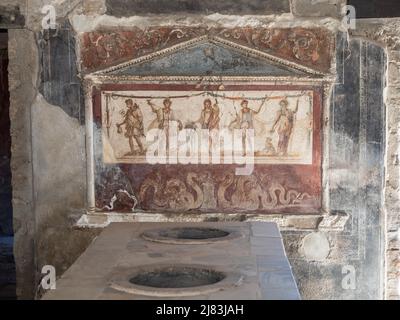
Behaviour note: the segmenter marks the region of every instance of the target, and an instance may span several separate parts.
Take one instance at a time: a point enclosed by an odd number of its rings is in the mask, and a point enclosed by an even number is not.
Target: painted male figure
[[[165,143],[166,143],[165,147],[168,153],[170,146],[170,129],[171,127],[173,131],[177,127],[172,124],[177,123],[178,130],[182,130],[183,128],[182,122],[174,116],[171,106],[172,106],[172,102],[170,98],[165,98],[163,101],[163,107],[158,107],[152,103],[150,99],[146,101],[156,115],[156,119],[151,123],[148,129],[158,129],[163,130],[166,138]],[[172,132],[173,136],[176,133]]]
[[[128,99],[124,102],[126,103],[127,110],[124,115],[123,122],[118,124],[117,123],[118,132],[121,133],[121,126],[125,124],[125,137],[129,139],[130,152],[125,155],[127,156],[131,156],[135,155],[135,151],[134,140],[139,148],[139,153],[144,155],[144,148],[140,137],[144,137],[143,120],[143,116],[138,104],[134,103],[132,99]]]
[[[248,107],[248,103],[249,104],[248,100],[243,100],[241,103],[241,109],[240,114],[236,114],[236,119],[229,124],[229,128],[239,129],[243,129],[242,136],[242,146],[243,156],[246,152],[246,140],[250,140],[247,142],[251,143],[250,138],[252,137],[248,137],[245,130],[254,130],[254,115],[259,114],[261,110],[267,99],[267,96],[260,105],[258,110],[254,110]]]
[[[249,104],[248,100],[242,100],[240,113],[236,115],[236,119],[229,125],[230,128],[239,129],[254,129],[254,115],[258,114],[261,110],[267,99],[267,96],[263,101],[258,110],[254,110],[252,109],[248,106]]]
[[[172,111],[172,103],[171,99],[167,98],[163,100],[163,107],[159,108],[150,101],[152,100],[147,100],[147,102],[150,106],[152,110],[156,115],[156,119],[150,124],[149,129],[158,129],[165,130],[167,135],[168,130],[172,121],[177,122],[178,124],[179,129],[182,129],[182,125],[181,121],[176,119]]]
[[[207,129],[211,130],[215,129],[219,129],[220,116],[219,113],[219,107],[217,103],[216,102],[213,106],[210,99],[205,99],[203,105],[203,109],[201,113],[201,116],[199,121],[202,129]]]

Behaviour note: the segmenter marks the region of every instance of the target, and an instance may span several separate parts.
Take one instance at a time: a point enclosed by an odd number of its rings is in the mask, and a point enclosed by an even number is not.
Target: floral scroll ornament
[[[250,47],[259,49],[260,50],[271,50],[282,53],[289,50],[297,60],[305,62],[310,62],[314,63],[318,61],[320,57],[319,51],[320,49],[317,36],[311,31],[303,29],[297,29],[288,33],[287,30],[280,30],[260,28],[237,28],[233,29],[223,29],[218,35],[222,36],[226,39],[230,39],[234,41],[244,43]]]
[[[239,45],[270,53],[282,58],[312,64],[318,64],[319,60],[323,60],[329,51],[327,43],[328,34],[322,30],[297,28],[291,29],[256,28],[249,27],[225,28],[212,28],[196,27],[192,28],[184,27],[180,28],[172,27],[152,27],[145,29],[134,28],[134,30],[115,32],[92,32],[83,34],[83,49],[82,56],[84,68],[95,68],[104,64],[109,65],[127,58],[136,58],[151,53],[194,39],[206,36],[210,39],[223,39]]]
[[[257,30],[252,36],[252,42],[256,48],[268,47],[269,48],[275,50],[279,50],[283,48],[287,43],[286,40],[282,41],[277,37],[278,33],[276,30]]]
[[[300,31],[290,33],[287,40],[293,44],[293,53],[296,58],[301,61],[310,61],[315,62],[319,60],[320,56],[318,52],[319,50],[318,40],[315,34],[309,31],[305,30],[298,30]]]
[[[243,41],[250,47],[260,49],[271,49],[275,50],[280,49],[286,45],[286,41],[282,41],[279,36],[279,31],[275,30],[265,29],[239,28],[233,29],[225,29],[221,31],[218,35],[222,35],[224,38],[239,41]]]

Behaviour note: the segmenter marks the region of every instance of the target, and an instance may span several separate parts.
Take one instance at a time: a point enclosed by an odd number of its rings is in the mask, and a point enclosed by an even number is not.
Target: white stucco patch
[[[304,237],[301,245],[300,252],[307,260],[314,261],[324,261],[328,256],[330,252],[330,245],[328,240],[325,234],[320,232],[314,232],[309,234]]]

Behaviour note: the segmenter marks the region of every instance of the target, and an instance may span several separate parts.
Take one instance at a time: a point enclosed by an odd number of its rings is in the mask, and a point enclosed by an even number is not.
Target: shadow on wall
[[[266,1],[260,0],[237,0],[233,1],[227,0],[221,0],[217,1],[211,0],[132,0],[128,1],[124,0],[106,0],[107,12],[109,15],[120,16],[130,16],[135,14],[148,13],[160,14],[181,12],[190,13],[204,13],[208,14],[217,12],[223,14],[257,14],[286,13],[290,12],[289,0],[270,0]]]
[[[10,161],[11,155],[11,145],[10,128],[9,107],[8,74],[8,35],[6,30],[0,30],[0,299],[15,299],[15,287],[16,283],[15,268],[13,253],[13,228],[11,175]]]

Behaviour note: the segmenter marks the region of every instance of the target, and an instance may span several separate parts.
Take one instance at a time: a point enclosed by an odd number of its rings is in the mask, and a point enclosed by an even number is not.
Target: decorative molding
[[[92,213],[95,212],[95,178],[94,143],[94,137],[93,128],[94,124],[93,111],[93,103],[92,99],[93,91],[93,82],[84,79],[83,84],[85,99],[85,115],[86,145],[87,173],[86,171],[87,185],[87,203],[88,211]]]
[[[230,29],[197,27],[198,28],[178,27],[152,27],[154,28],[142,29],[136,28],[130,31],[88,32],[81,36],[81,46],[82,68],[87,72],[121,63],[122,60],[139,58],[174,46],[182,43],[189,42],[193,39],[211,39],[233,43],[240,47],[264,53],[275,59],[290,61],[301,67],[321,73],[327,73],[330,69],[332,54],[334,43],[334,38],[330,32],[324,29],[308,29],[302,28],[278,29],[243,27]]]
[[[248,77],[244,76],[129,76],[111,75],[89,74],[84,77],[96,84],[109,83],[121,83],[144,82],[152,82],[156,81],[163,82],[167,81],[170,82],[187,82],[202,83],[206,84],[210,83],[235,82],[239,81],[242,82],[269,82],[272,84],[282,83],[287,84],[311,84],[309,83],[319,84],[324,83],[333,84],[336,78],[329,75],[323,78],[294,77],[290,76],[291,77],[253,76]]]
[[[132,213],[121,213],[117,212],[101,213],[89,213],[82,215],[75,225],[76,228],[106,228],[110,223],[119,222],[206,222],[212,221],[216,222],[221,221],[242,221],[250,222],[254,221],[271,222],[277,223],[281,231],[313,231],[320,230],[326,232],[339,232],[343,230],[350,217],[347,213],[339,217],[335,214],[323,215],[301,215],[279,214],[264,215],[262,214],[252,214],[248,215],[241,213],[228,214],[224,213],[207,213],[195,215],[191,214],[168,213],[142,212],[138,212]]]
[[[277,210],[281,208],[312,205],[316,199],[306,192],[301,192],[295,189],[290,188],[284,183],[279,183],[266,174],[264,175],[254,174],[250,176],[236,176],[232,173],[227,173],[223,177],[215,178],[208,172],[200,174],[189,172],[186,178],[175,177],[166,179],[162,179],[161,175],[152,176],[148,176],[141,185],[139,189],[139,200],[142,204],[142,208],[146,207],[150,210],[179,211],[197,210],[201,209],[216,210],[229,210],[233,212],[240,210],[245,210],[246,214],[260,210]],[[235,189],[228,199],[227,196],[228,190],[231,186]],[[146,196],[151,194],[151,202],[146,204]],[[272,182],[268,182],[271,178]]]
[[[327,215],[324,215],[322,220],[321,221],[318,226],[318,230],[330,232],[340,232],[344,231],[345,227],[347,223],[350,218],[349,214],[345,212],[332,212]]]
[[[259,59],[264,61],[296,72],[298,71],[304,73],[310,77],[322,77],[326,74],[320,72],[293,62],[288,61],[264,52],[241,45],[234,43],[218,37],[203,36],[198,38],[179,44],[173,46],[132,60],[94,73],[94,75],[103,76],[116,76],[121,77],[121,75],[109,75],[112,73],[123,70],[135,65],[153,61],[154,60],[180,51],[194,46],[198,44],[206,43],[210,43],[227,47],[240,52],[248,56]]]

